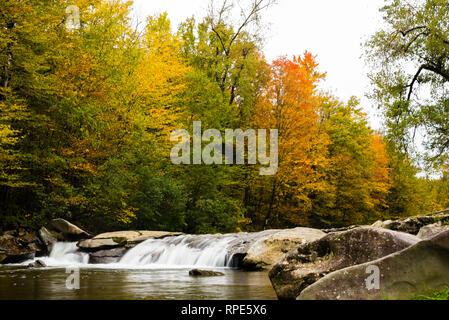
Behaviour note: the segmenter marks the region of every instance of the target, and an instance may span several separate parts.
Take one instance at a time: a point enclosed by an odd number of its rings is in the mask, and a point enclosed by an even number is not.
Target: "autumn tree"
[[[323,170],[327,163],[327,152],[328,136],[319,128],[319,115],[320,97],[317,90],[317,84],[325,76],[317,70],[318,65],[312,55],[307,52],[302,56],[291,59],[281,58],[273,62],[270,81],[265,91],[260,95],[260,99],[255,110],[255,122],[258,128],[277,129],[279,134],[279,168],[277,174],[267,183],[259,182],[267,195],[263,218],[265,226],[275,225],[283,220],[288,223],[298,225],[306,222],[304,213],[310,210],[311,204],[311,195],[324,187],[323,180]]]
[[[12,151],[1,155],[12,159],[8,163],[2,162],[2,173],[21,181],[12,186],[6,182],[2,183],[2,196],[4,212],[20,222],[45,220],[57,216],[67,218],[81,224],[100,226],[104,228],[125,227],[137,219],[143,198],[135,191],[158,187],[164,194],[160,201],[176,192],[178,186],[155,176],[152,184],[143,182],[149,171],[158,172],[149,168],[159,156],[157,146],[161,140],[153,133],[172,121],[170,114],[161,112],[174,106],[176,97],[182,86],[181,81],[183,69],[174,40],[170,43],[165,37],[172,36],[167,27],[168,20],[163,17],[150,20],[144,38],[132,25],[129,17],[131,2],[113,1],[80,1],[69,3],[78,7],[80,16],[79,28],[66,28],[68,3],[60,2],[9,1],[7,6],[2,7],[3,16],[8,27],[1,39],[6,48],[2,52],[3,88],[2,95],[2,148],[7,147]],[[158,62],[158,73],[148,69],[150,59]],[[17,156],[18,167],[13,168],[13,150]],[[154,229],[164,226],[163,217],[158,226],[155,222]],[[19,199],[26,204],[17,209]],[[174,229],[180,227],[172,221]],[[180,210],[170,210],[176,215]]]
[[[275,128],[279,130],[279,170],[273,178],[255,178],[253,186],[253,199],[250,217],[257,223],[272,227],[280,227],[306,225],[318,227],[335,226],[344,226],[356,223],[363,224],[385,217],[388,206],[387,199],[391,185],[390,168],[390,160],[387,155],[385,141],[368,126],[366,115],[358,107],[358,102],[355,98],[345,104],[319,91],[316,86],[325,76],[318,71],[318,64],[313,56],[306,52],[303,57],[281,58],[273,62],[270,82],[266,90],[262,93],[254,115],[257,126],[261,128]]]
[[[343,226],[353,224],[364,224],[383,218],[388,207],[387,198],[391,188],[390,166],[390,160],[387,154],[385,141],[368,126],[366,116],[358,106],[358,102],[355,98],[345,104],[331,97],[324,97],[321,106],[321,127],[328,135],[331,142],[328,146],[328,164],[325,168],[327,187],[317,194],[311,212],[311,220],[313,224],[332,226]]]
[[[191,101],[192,112],[200,115],[204,122],[209,118],[218,119],[224,125],[229,127],[244,126],[248,123],[256,94],[265,80],[263,72],[265,65],[260,48],[261,44],[260,36],[252,30],[258,30],[261,23],[261,14],[275,2],[271,0],[257,0],[237,1],[236,0],[211,1],[208,16],[198,24],[193,17],[180,26],[181,36],[184,42],[183,49],[184,55],[195,69],[195,73],[190,77],[194,85],[208,88],[210,105],[207,109],[199,103],[198,99]],[[191,92],[197,97],[205,93]],[[238,15],[240,19],[232,19]]]
[[[183,99],[185,107],[184,114],[184,127],[191,130],[193,120],[200,120],[204,128],[214,128],[222,131],[226,129],[240,128],[244,129],[250,126],[250,120],[257,96],[266,81],[268,68],[261,51],[261,43],[259,35],[253,31],[260,25],[262,12],[271,5],[272,1],[224,1],[213,2],[206,17],[198,22],[193,17],[180,25],[179,31],[183,44],[181,49],[182,55],[190,67],[186,80],[186,91]],[[251,169],[245,166],[189,166],[182,169],[179,175],[187,187],[189,194],[187,217],[190,232],[215,232],[219,230],[236,231],[240,226],[240,221],[244,221],[245,203],[248,193],[247,179]],[[235,20],[235,11],[241,19]]]
[[[392,219],[419,215],[426,211],[431,212],[436,205],[431,203],[436,199],[430,190],[431,182],[423,178],[418,177],[419,169],[409,155],[400,150],[394,140],[387,140],[387,151],[390,161],[389,167],[391,168],[390,173],[392,184],[390,191],[387,197],[388,208],[387,212],[387,216]],[[435,211],[442,209],[438,207]]]
[[[84,0],[65,1],[4,0],[0,9],[0,228],[19,225],[38,228],[54,217],[65,218],[94,232],[128,229],[143,229],[207,233],[246,231],[296,226],[331,227],[370,223],[376,220],[417,214],[426,209],[437,210],[447,205],[447,167],[440,166],[445,173],[442,179],[419,178],[414,160],[400,143],[402,134],[428,126],[432,149],[441,153],[437,165],[444,164],[445,114],[444,90],[445,54],[443,10],[445,1],[427,1],[425,7],[394,1],[385,7],[392,37],[380,31],[370,43],[374,60],[385,62],[374,79],[379,86],[374,95],[385,105],[389,128],[385,137],[372,130],[356,99],[344,103],[317,88],[324,77],[314,56],[309,53],[290,59],[282,57],[269,64],[263,54],[263,15],[274,2],[270,0],[229,0],[213,1],[203,19],[190,18],[173,30],[167,13],[150,17],[141,25],[136,25],[130,17],[132,1]],[[279,166],[273,176],[260,176],[259,165],[173,165],[170,160],[170,134],[174,129],[183,128],[191,131],[193,122],[200,120],[204,129],[277,129],[279,134]],[[433,87],[431,104],[422,105],[417,90],[422,83]],[[406,74],[399,66],[403,58],[419,61],[417,73]]]
[[[367,52],[367,59],[372,66],[371,78],[375,89],[372,96],[383,109],[387,121],[388,133],[400,147],[400,151],[407,154],[411,157],[419,156],[421,148],[416,148],[412,146],[421,145],[427,148],[428,153],[425,158],[437,166],[446,162],[449,148],[449,142],[447,84],[449,80],[448,58],[449,60],[448,15],[449,2],[445,0],[408,1],[398,0],[390,0],[381,10],[386,23],[385,27],[378,31],[366,44]]]

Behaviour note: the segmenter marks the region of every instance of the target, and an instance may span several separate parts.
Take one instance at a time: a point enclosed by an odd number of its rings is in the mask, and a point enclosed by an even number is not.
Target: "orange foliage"
[[[327,146],[330,142],[326,133],[320,130],[319,121],[319,108],[322,100],[317,91],[317,83],[326,76],[316,70],[318,65],[311,53],[306,52],[303,57],[295,57],[291,60],[284,57],[273,62],[271,80],[266,90],[262,95],[256,107],[256,123],[259,128],[279,129],[279,169],[275,179],[273,189],[272,206],[276,201],[274,194],[279,198],[289,193],[293,193],[296,200],[306,206],[310,206],[309,193],[324,189],[322,178],[322,168],[326,166],[327,160]]]

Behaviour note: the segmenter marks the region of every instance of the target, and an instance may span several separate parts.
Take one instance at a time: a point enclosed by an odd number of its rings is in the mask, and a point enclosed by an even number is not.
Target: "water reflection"
[[[266,273],[262,272],[248,273],[240,271],[226,269],[220,271],[225,273],[225,276],[219,277],[201,278],[189,277],[187,269],[157,270],[123,270],[84,268],[80,270],[80,290],[71,291],[66,288],[66,280],[68,276],[63,268],[30,269],[21,267],[12,267],[2,266],[0,270],[0,300],[12,299],[39,300],[53,299],[76,300],[93,300],[150,299],[185,299],[198,300],[203,299],[222,300],[277,299]]]

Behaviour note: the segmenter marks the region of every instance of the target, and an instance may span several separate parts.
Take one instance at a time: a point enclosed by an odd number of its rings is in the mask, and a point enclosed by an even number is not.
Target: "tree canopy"
[[[384,135],[371,129],[356,97],[345,102],[318,88],[327,76],[319,66],[319,58],[308,52],[267,61],[263,52],[263,17],[274,2],[269,0],[214,1],[204,18],[192,17],[175,27],[166,13],[149,17],[143,25],[136,25],[131,17],[132,1],[86,0],[62,1],[4,0],[0,9],[0,228],[8,228],[17,224],[35,228],[56,217],[68,219],[94,232],[128,229],[146,229],[203,233],[247,231],[298,226],[328,227],[371,223],[379,219],[413,215],[427,209],[439,209],[448,205],[447,166],[443,178],[435,181],[419,178],[413,157],[407,151],[414,129],[427,128],[429,150],[435,151],[440,165],[446,163],[448,105],[445,99],[447,34],[447,1],[427,0],[425,5],[393,1],[383,9],[389,28],[377,33],[367,45],[380,69],[372,73],[377,88],[374,95],[385,108],[388,132]],[[258,165],[175,165],[170,160],[170,133],[176,129],[192,130],[194,121],[201,121],[203,128],[224,131],[228,129],[277,129],[279,134],[279,168],[274,176],[261,176]],[[75,6],[80,20],[72,21],[67,10],[68,6]],[[430,84],[430,98],[424,103],[420,91]],[[409,73],[402,66],[405,60],[416,68]]]

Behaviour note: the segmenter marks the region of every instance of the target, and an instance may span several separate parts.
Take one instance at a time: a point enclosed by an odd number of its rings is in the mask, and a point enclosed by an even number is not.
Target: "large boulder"
[[[16,264],[21,263],[28,260],[33,260],[36,255],[36,251],[22,250],[21,251],[9,252],[4,252],[0,254],[1,259],[0,263],[5,264]]]
[[[251,247],[260,239],[262,239],[281,231],[282,230],[265,230],[265,231],[254,233],[241,233],[235,234],[235,240],[231,241],[228,248],[228,254],[232,259],[232,266],[238,268],[242,267],[243,261]]]
[[[258,239],[258,240],[251,244],[243,260],[242,267],[247,270],[262,270],[270,267],[281,257],[295,247],[301,244],[305,244],[319,239],[327,235],[323,231],[309,228],[297,228],[295,229],[284,230],[269,234]]]
[[[415,235],[419,233],[420,229],[425,226],[437,223],[441,223],[443,225],[449,224],[449,210],[445,210],[429,215],[414,217],[407,218],[396,220],[378,221],[372,226],[392,230],[409,233]]]
[[[60,240],[71,241],[77,241],[83,239],[87,239],[91,237],[91,235],[85,231],[73,224],[63,219],[52,219],[49,224],[49,229],[60,234],[56,235]]]
[[[48,254],[49,253],[50,253],[52,249],[53,244],[57,242],[58,241],[56,237],[47,229],[44,227],[43,227],[38,231],[38,235],[41,241],[45,247]]]
[[[28,232],[21,228],[17,230],[8,231],[4,232],[2,236],[0,236],[0,263],[5,264],[16,263],[20,263],[32,259],[37,255],[42,255],[43,247],[38,237],[34,233]]]
[[[112,249],[126,246],[128,249],[133,247],[140,243],[145,241],[149,239],[161,239],[166,237],[173,236],[181,235],[182,233],[171,232],[155,231],[119,231],[117,232],[112,232],[100,234],[90,239],[79,241],[77,245],[81,250],[89,252],[96,251]]]
[[[89,263],[92,264],[105,264],[116,263],[124,256],[127,251],[127,249],[122,247],[123,248],[118,248],[106,250],[102,250],[94,252],[89,255]]]
[[[82,240],[77,243],[77,245],[82,251],[89,252],[93,252],[103,250],[107,250],[116,248],[123,247],[126,245],[126,238],[108,238],[104,239],[92,239]]]
[[[432,291],[446,289],[449,284],[449,229],[430,239],[422,241],[406,249],[379,259],[333,272],[305,289],[299,296],[298,300],[382,300],[389,299],[393,300],[406,299],[411,299],[423,294],[427,294]],[[375,283],[371,277],[376,268],[379,272],[379,287],[371,286]]]
[[[422,227],[419,231],[418,235],[417,236],[422,239],[428,239],[432,238],[438,234],[445,231],[449,228],[449,226],[445,226],[440,220],[440,222]]]
[[[179,232],[154,231],[119,231],[117,232],[104,233],[96,236],[92,239],[122,238],[126,239],[127,245],[130,246],[136,245],[149,239],[162,239],[167,237],[183,235]]]
[[[394,231],[369,227],[361,227],[342,232],[331,233],[316,241],[299,246],[291,251],[276,263],[269,273],[269,276],[277,295],[279,299],[294,299],[307,287],[333,271],[371,261],[401,250],[417,243],[420,239],[411,235]]]

